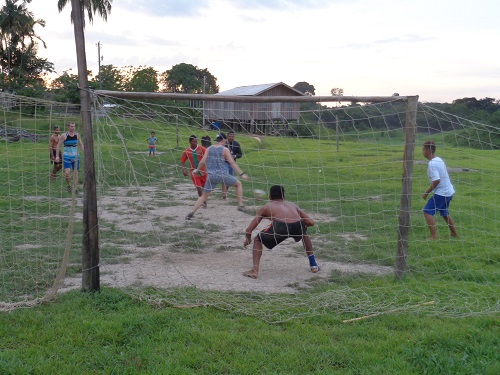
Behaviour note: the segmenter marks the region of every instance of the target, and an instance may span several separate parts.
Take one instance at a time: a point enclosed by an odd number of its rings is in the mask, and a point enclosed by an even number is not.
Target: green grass
[[[72,292],[58,297],[55,302],[30,309],[20,309],[0,315],[0,373],[108,373],[125,374],[148,373],[272,373],[295,374],[313,373],[366,374],[499,374],[499,318],[498,187],[498,151],[471,149],[453,145],[437,133],[438,154],[446,160],[457,192],[450,209],[462,236],[450,240],[444,222],[438,218],[439,241],[427,242],[428,231],[423,218],[421,192],[427,187],[426,166],[418,145],[430,137],[418,134],[414,169],[408,271],[403,282],[396,282],[392,274],[381,276],[332,272],[325,280],[311,279],[294,294],[237,293],[180,288],[169,290],[147,290],[131,293],[104,288],[100,294]],[[319,222],[310,232],[319,260],[393,267],[397,243],[397,216],[399,212],[403,148],[402,132],[388,133],[345,135],[337,152],[335,138],[321,140],[268,137],[260,141],[238,134],[245,155],[238,163],[252,178],[244,183],[245,197],[250,202],[252,188],[268,189],[274,183],[284,184],[288,197],[314,216],[336,218]],[[15,124],[47,136],[38,142],[3,143],[0,152],[0,301],[17,301],[41,296],[52,282],[63,252],[68,221],[69,201],[61,176],[56,183],[48,181],[48,121],[16,120]],[[191,133],[203,134],[198,128],[179,127],[181,146],[177,147],[174,127],[132,120],[126,125],[99,127],[100,142],[96,151],[96,166],[99,173],[98,194],[115,197],[110,210],[119,214],[122,195],[132,202],[127,206],[146,220],[148,207],[142,201],[154,202],[158,209],[173,206],[171,188],[187,181],[179,172],[179,157]],[[171,225],[175,218],[168,216],[151,220],[157,231],[119,230],[116,223],[100,221],[101,256],[106,264],[127,263],[133,247],[141,249],[141,257],[153,255],[146,250],[168,243],[174,252],[196,253],[202,248],[212,248],[215,253],[227,251],[205,235],[221,230],[216,224],[191,222],[181,229]],[[68,276],[80,274],[82,230],[81,220],[76,218]],[[157,132],[159,157],[149,160],[144,145],[151,128]],[[370,314],[374,317],[346,324],[341,321]],[[193,304],[201,307],[189,309],[171,308],[175,304]],[[132,228],[141,219],[123,217]],[[347,241],[343,235],[359,236]],[[126,138],[126,148],[117,133]]]
[[[298,319],[278,324],[268,324],[260,318],[203,306],[191,308],[155,307],[115,290],[103,289],[101,293],[85,294],[76,291],[58,297],[56,302],[30,309],[21,309],[0,315],[0,338],[2,345],[0,352],[0,373],[5,374],[196,374],[385,374],[497,374],[500,370],[499,339],[500,333],[498,317],[471,317],[459,319],[444,317],[427,317],[412,313],[395,312],[349,323],[342,322],[350,315],[327,314],[307,319]]]

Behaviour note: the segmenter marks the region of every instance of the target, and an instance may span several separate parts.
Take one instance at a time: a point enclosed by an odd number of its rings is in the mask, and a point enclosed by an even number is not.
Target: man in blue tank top
[[[63,147],[63,163],[64,173],[67,184],[67,191],[72,192],[70,170],[75,171],[75,180],[77,183],[77,171],[79,170],[80,162],[80,156],[78,152],[78,148],[79,146],[83,152],[84,146],[81,140],[80,134],[75,131],[76,126],[74,122],[68,122],[68,131],[59,137],[59,142],[57,146],[56,153],[57,155],[55,161],[59,162],[59,155],[62,145]]]

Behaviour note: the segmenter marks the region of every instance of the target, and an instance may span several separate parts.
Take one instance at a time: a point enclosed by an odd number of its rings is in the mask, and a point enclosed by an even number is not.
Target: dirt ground
[[[109,196],[101,197],[98,206],[100,228],[111,225],[117,230],[125,232],[150,233],[152,237],[161,230],[156,223],[163,220],[168,221],[168,225],[183,230],[202,231],[208,242],[217,245],[194,252],[174,251],[168,243],[152,247],[137,247],[133,245],[117,245],[127,250],[128,254],[123,262],[106,262],[106,254],[101,254],[103,259],[100,265],[101,284],[119,288],[142,288],[147,287],[166,288],[192,286],[200,289],[243,292],[294,293],[299,288],[307,288],[311,282],[316,282],[327,279],[333,270],[345,273],[368,273],[376,275],[394,272],[392,268],[377,265],[344,263],[321,260],[321,252],[315,254],[322,271],[315,274],[310,272],[308,261],[301,243],[295,243],[291,238],[270,251],[265,249],[261,261],[259,279],[253,279],[243,276],[243,272],[252,268],[252,255],[251,244],[246,250],[243,246],[245,230],[261,202],[246,202],[248,213],[239,212],[236,208],[234,190],[231,190],[227,200],[222,200],[220,190],[214,192],[208,202],[208,208],[199,210],[193,219],[186,223],[185,217],[192,207],[197,196],[193,185],[187,182],[177,185],[174,191],[164,192],[161,198],[157,197],[158,188],[141,188],[140,194],[129,194],[134,189],[122,188],[114,190]],[[81,274],[75,277],[66,278],[63,290],[76,289],[81,286]],[[311,214],[316,221],[335,221],[337,218]],[[339,234],[346,242],[353,238],[360,238],[355,234]],[[199,229],[208,223],[215,224],[216,230],[210,231]],[[145,213],[135,208],[145,206],[156,207]],[[105,232],[101,231],[101,241],[106,241]],[[159,203],[159,198],[169,203],[164,206]],[[265,226],[270,222],[264,220],[258,229]],[[312,231],[311,238],[314,246],[315,237]]]

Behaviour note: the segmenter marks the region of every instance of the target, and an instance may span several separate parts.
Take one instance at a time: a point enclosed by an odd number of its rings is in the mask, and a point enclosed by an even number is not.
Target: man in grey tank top
[[[233,170],[244,180],[248,180],[248,176],[244,173],[234,160],[230,153],[229,149],[225,147],[227,140],[226,134],[221,133],[216,136],[216,143],[208,148],[207,151],[197,167],[201,168],[206,165],[207,171],[207,179],[203,189],[203,193],[196,202],[192,211],[186,216],[186,220],[190,220],[198,209],[203,205],[219,183],[223,183],[227,186],[235,186],[238,203],[238,210],[244,211],[243,198],[243,191],[241,182],[235,177],[229,174],[226,162],[230,165]],[[192,173],[198,173],[197,169],[193,169]]]

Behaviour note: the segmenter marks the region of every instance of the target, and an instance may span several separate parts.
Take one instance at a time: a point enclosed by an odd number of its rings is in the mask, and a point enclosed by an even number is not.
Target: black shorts
[[[258,234],[259,237],[262,243],[266,248],[271,249],[282,242],[288,238],[293,238],[297,242],[304,238],[302,237],[307,234],[307,228],[302,220],[292,223],[287,223],[278,221],[274,221],[265,229]]]
[[[62,162],[62,157],[60,154],[60,157],[59,162],[55,162],[55,161],[51,159],[51,164],[60,165],[61,165],[63,161]],[[51,154],[54,158],[58,155],[56,155],[56,150],[52,150],[51,153]]]

